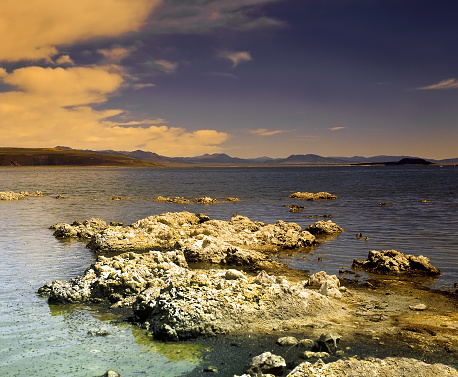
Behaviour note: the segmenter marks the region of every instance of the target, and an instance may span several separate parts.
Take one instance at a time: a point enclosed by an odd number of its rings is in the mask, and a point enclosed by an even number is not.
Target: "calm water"
[[[335,274],[341,269],[349,269],[354,258],[365,259],[369,250],[395,249],[404,253],[428,256],[436,267],[441,269],[443,275],[429,285],[450,290],[458,279],[458,167],[328,167],[282,168],[101,169],[97,168],[0,168],[0,191],[42,190],[47,196],[11,202],[0,201],[0,374],[11,376],[97,376],[109,369],[117,370],[124,376],[180,376],[198,366],[201,349],[191,344],[164,344],[154,342],[138,328],[116,322],[114,317],[84,306],[49,306],[45,299],[37,297],[36,291],[42,285],[56,279],[68,279],[82,273],[95,258],[82,242],[56,240],[48,228],[56,223],[99,217],[107,221],[133,222],[144,217],[170,211],[202,212],[214,218],[228,220],[236,212],[257,221],[271,223],[280,220],[296,222],[304,227],[318,220],[309,216],[333,215],[332,220],[348,231],[322,244],[310,254],[291,254],[283,258],[292,267],[313,272],[323,270]],[[238,197],[241,201],[207,206],[193,203],[186,205],[153,202],[157,195],[194,197],[209,196],[223,200],[229,196]],[[305,202],[287,198],[289,194],[298,191],[327,191],[338,196],[337,201]],[[296,204],[307,206],[303,213],[292,213],[283,205]],[[91,329],[107,331],[109,336],[94,336],[87,334]],[[359,231],[370,238],[368,242],[354,238]],[[117,196],[129,198],[121,202],[108,199]],[[63,200],[55,199],[56,194],[70,198]],[[390,205],[379,206],[382,201]]]

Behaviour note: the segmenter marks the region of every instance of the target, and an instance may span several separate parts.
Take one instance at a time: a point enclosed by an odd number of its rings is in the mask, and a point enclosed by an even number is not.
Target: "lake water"
[[[0,168],[0,191],[43,191],[47,197],[32,197],[18,201],[0,201],[0,375],[13,376],[98,376],[113,368],[124,376],[181,376],[194,369],[200,362],[201,348],[192,344],[167,344],[154,342],[140,329],[116,321],[115,317],[85,306],[51,306],[35,293],[39,287],[56,279],[69,279],[83,272],[94,260],[95,256],[82,242],[55,240],[49,227],[58,222],[82,221],[94,217],[128,224],[151,215],[182,210],[204,213],[215,219],[228,220],[237,212],[253,220],[271,223],[281,220],[297,223],[305,227],[326,215],[347,231],[335,238],[328,240],[308,254],[289,253],[282,258],[292,267],[313,272],[323,270],[335,275],[342,269],[349,269],[354,258],[365,259],[369,250],[393,249],[409,254],[427,256],[443,273],[437,280],[426,282],[436,288],[451,290],[458,279],[458,168],[431,166],[372,167],[204,168],[170,168],[148,169],[95,168]],[[158,195],[193,197],[209,196],[222,200],[237,196],[241,201],[214,205],[158,203],[153,201]],[[295,191],[319,192],[324,191],[337,195],[338,199],[331,201],[307,202],[287,198]],[[305,205],[304,212],[292,213],[285,205]],[[92,336],[90,329],[106,331],[107,336]],[[368,237],[368,241],[354,237],[359,232]],[[127,199],[119,201],[108,199],[120,196]],[[63,195],[69,199],[55,199],[56,195]]]

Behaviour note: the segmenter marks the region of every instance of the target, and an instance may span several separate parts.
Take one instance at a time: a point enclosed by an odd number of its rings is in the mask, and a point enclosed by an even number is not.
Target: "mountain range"
[[[244,165],[248,166],[253,165],[288,165],[292,166],[297,165],[337,165],[360,164],[389,164],[398,163],[402,160],[404,164],[422,164],[421,160],[431,163],[440,164],[454,164],[458,163],[458,158],[448,159],[443,160],[425,159],[405,155],[399,156],[380,155],[371,157],[353,156],[355,157],[325,157],[314,154],[309,154],[291,155],[285,158],[279,158],[263,157],[243,159],[243,158],[232,157],[224,153],[206,154],[200,156],[190,157],[165,157],[152,152],[147,152],[139,150],[129,152],[125,151],[119,151],[107,150],[98,152],[102,153],[117,154],[165,165],[218,165],[231,166]]]
[[[233,157],[223,153],[215,154],[208,154],[192,157],[168,157],[141,150],[131,151],[117,151],[111,150],[97,151],[73,149],[68,147],[59,146],[54,148],[0,148],[0,166],[109,166],[132,167],[154,167],[177,166],[185,167],[198,166],[302,166],[313,165],[317,166],[360,165],[403,165],[408,164],[425,165],[433,163],[444,165],[458,165],[458,158],[442,160],[426,160],[421,158],[408,156],[394,156],[382,155],[370,157],[355,156],[351,157],[325,157],[314,154],[293,155],[283,158],[260,157],[248,159]]]

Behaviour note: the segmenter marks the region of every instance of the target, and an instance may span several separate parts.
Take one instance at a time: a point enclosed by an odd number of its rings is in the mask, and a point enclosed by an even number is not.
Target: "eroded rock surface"
[[[159,339],[175,340],[226,333],[265,332],[282,325],[292,328],[300,328],[305,322],[329,315],[344,315],[341,304],[337,301],[326,297],[308,288],[305,281],[291,283],[285,278],[272,276],[263,271],[256,276],[250,276],[238,270],[188,270],[184,254],[180,251],[165,252],[152,251],[146,254],[127,253],[110,258],[100,256],[97,261],[80,276],[68,281],[55,281],[40,288],[39,293],[49,297],[49,302],[96,302],[107,300],[115,307],[132,307],[135,319],[147,328]]]
[[[218,200],[210,197],[198,197],[200,198],[196,198],[193,200],[195,203],[206,204],[218,204],[219,202]]]
[[[160,286],[163,279],[170,275],[177,277],[188,272],[185,268],[187,265],[182,252],[163,252],[153,251],[146,254],[127,253],[109,258],[101,256],[80,276],[67,281],[57,280],[40,288],[38,293],[49,297],[49,301],[58,303],[93,302],[107,300],[118,306],[130,306],[136,299],[138,294],[150,286]]]
[[[155,199],[155,202],[171,203],[182,204],[186,204],[190,203],[190,200],[183,197],[172,197],[174,198],[159,196]]]
[[[51,229],[55,229],[53,235],[58,238],[70,238],[74,237],[84,239],[89,239],[97,233],[107,228],[108,228],[108,224],[103,220],[96,218],[92,218],[81,222],[76,221],[70,225],[65,223],[59,223],[52,226],[51,225]]]
[[[221,263],[237,265],[253,265],[254,261],[264,262],[272,260],[261,251],[308,247],[317,243],[313,235],[295,223],[287,223],[283,221],[278,221],[274,224],[265,224],[261,222],[253,222],[249,218],[239,215],[232,217],[230,221],[212,220],[201,214],[196,214],[185,212],[171,212],[156,216],[151,216],[140,220],[128,226],[108,226],[101,224],[97,231],[95,223],[99,219],[92,219],[83,223],[65,224],[55,224],[57,237],[76,237],[83,238],[92,237],[87,247],[98,252],[118,252],[181,249],[189,262],[204,262]]]
[[[262,354],[254,357],[251,362],[250,366],[248,370],[248,374],[253,375],[268,375],[281,376],[286,366],[286,363],[283,357],[273,354],[270,352],[266,352]]]
[[[39,191],[34,192],[20,191],[19,193],[11,191],[3,191],[5,192],[0,192],[0,200],[18,200],[23,199],[27,197],[41,197],[46,195],[43,192]]]
[[[421,255],[417,257],[410,255],[405,255],[402,253],[395,250],[384,250],[380,252],[379,251],[371,250],[368,255],[368,257],[365,261],[354,260],[352,267],[356,269],[363,269],[372,272],[381,274],[402,275],[426,275],[433,276],[441,274],[438,269],[431,265],[430,259]]]
[[[458,373],[454,368],[441,364],[428,364],[415,359],[390,357],[385,359],[370,358],[365,360],[350,359],[346,360],[340,360],[327,364],[320,361],[314,364],[305,362],[296,367],[287,377],[320,377],[324,376],[333,377],[344,377],[348,376],[359,377],[377,376],[392,377],[458,377]]]
[[[337,196],[326,192],[311,193],[309,192],[295,192],[289,196],[289,198],[293,198],[312,201],[315,200],[333,200],[337,199]]]
[[[330,220],[326,221],[322,220],[319,220],[305,229],[307,231],[316,236],[317,235],[333,235],[341,233],[345,231],[345,230]]]

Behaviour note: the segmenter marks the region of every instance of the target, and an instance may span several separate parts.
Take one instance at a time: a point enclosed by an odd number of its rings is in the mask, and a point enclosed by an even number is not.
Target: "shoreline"
[[[206,216],[182,212],[149,217],[128,226],[108,226],[94,219],[73,226],[57,223],[55,236],[76,237],[79,233],[88,238],[87,229],[95,232],[87,246],[102,256],[83,275],[67,282],[53,282],[42,287],[40,293],[48,294],[51,303],[81,301],[110,304],[108,311],[131,307],[132,311],[123,319],[141,326],[157,340],[191,342],[213,347],[196,369],[210,362],[217,370],[239,368],[235,373],[243,373],[241,364],[264,347],[263,352],[278,349],[274,340],[287,335],[310,339],[313,345],[323,334],[339,334],[342,340],[339,354],[329,356],[325,362],[348,358],[361,359],[368,357],[408,357],[457,367],[458,343],[458,308],[457,293],[448,293],[424,287],[421,279],[404,276],[371,275],[367,281],[332,276],[322,273],[313,274],[306,283],[303,271],[292,269],[273,260],[280,253],[265,246],[262,254],[253,249],[249,254],[258,253],[255,262],[240,250],[216,257],[223,244],[211,240],[212,227],[217,225],[218,233],[228,234],[234,226],[240,234],[250,233],[256,239],[265,233],[253,233],[265,228],[270,233],[284,238],[279,229],[262,223],[255,223],[242,216],[236,216],[229,222],[211,220]],[[299,355],[311,350],[307,349],[280,349],[291,369],[304,360]],[[226,339],[239,339],[240,349],[230,353],[234,360],[225,361],[227,349],[234,342]],[[164,238],[138,238],[143,227],[148,230],[148,237],[159,227]],[[190,268],[186,262],[212,262],[209,269]],[[286,228],[291,239],[296,239],[292,231],[299,231],[297,224],[291,223]],[[199,234],[208,240],[203,244],[195,243],[195,239],[186,237]],[[178,229],[182,250],[178,250],[172,235]],[[230,238],[232,245],[240,243],[246,245],[250,238]],[[174,251],[146,251],[154,248],[156,242],[158,249],[168,250],[175,243]],[[323,277],[316,286],[311,283],[315,274]],[[314,239],[307,236],[307,240],[313,246]],[[310,361],[318,358],[312,355]]]
[[[307,324],[298,329],[285,327],[261,333],[255,332],[240,334],[222,334],[214,336],[204,336],[175,342],[163,341],[167,343],[184,345],[190,344],[202,347],[201,361],[194,370],[183,374],[183,377],[197,377],[216,368],[220,376],[242,375],[246,370],[253,357],[267,351],[283,357],[287,363],[283,377],[298,365],[306,361],[313,363],[319,361],[319,357],[304,358],[303,354],[307,349],[299,345],[293,346],[282,346],[277,343],[278,338],[290,336],[300,339],[318,339],[322,333],[335,333],[341,335],[341,339],[338,350],[342,352],[338,356],[332,354],[322,360],[326,363],[349,359],[364,360],[371,358],[384,359],[388,357],[417,359],[428,364],[440,363],[458,369],[458,294],[429,288],[411,279],[380,275],[373,275],[368,281],[345,284],[348,290],[342,299],[342,304],[349,304],[356,314],[349,319],[334,319]],[[118,316],[117,322],[131,322],[132,312],[126,308],[111,308],[104,304],[92,304],[92,309]],[[303,271],[291,270],[286,273],[286,278],[297,279],[303,278]],[[422,302],[428,308],[420,311],[409,310],[410,304]],[[142,329],[145,333],[149,333],[147,329]]]
[[[84,165],[86,164],[56,165],[21,165],[17,166],[9,165],[0,165],[0,168],[13,169],[48,168],[98,168],[141,169],[153,169],[176,168],[184,169],[203,168],[297,168],[308,168],[315,167],[319,168],[336,167],[404,167],[412,167],[414,166],[425,167],[425,165],[409,164],[402,165],[378,163],[373,163],[369,164],[365,163],[359,164],[168,164],[156,165],[152,162],[151,165],[141,166],[114,164]],[[458,165],[453,163],[445,164],[433,163],[427,166],[430,167],[444,168],[453,167],[458,167]]]

